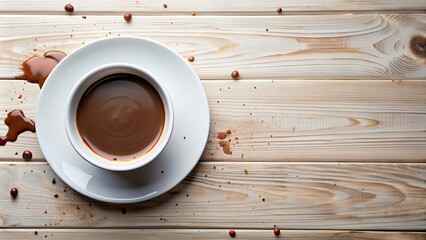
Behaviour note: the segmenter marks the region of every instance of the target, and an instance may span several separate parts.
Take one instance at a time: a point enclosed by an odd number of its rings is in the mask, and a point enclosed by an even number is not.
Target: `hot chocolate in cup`
[[[174,114],[171,98],[164,84],[149,71],[137,65],[121,63],[102,65],[91,71],[81,78],[71,91],[68,98],[65,115],[65,127],[69,141],[78,154],[88,162],[98,167],[109,170],[116,171],[132,170],[143,166],[155,159],[165,147],[170,139],[173,130]]]

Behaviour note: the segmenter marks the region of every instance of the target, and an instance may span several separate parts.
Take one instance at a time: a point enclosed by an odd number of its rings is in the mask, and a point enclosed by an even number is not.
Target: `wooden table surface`
[[[229,229],[236,229],[237,239],[426,239],[426,80],[426,0],[302,0],[294,1],[272,0],[167,0],[73,0],[74,14],[64,12],[65,1],[37,0],[0,0],[0,136],[8,131],[3,121],[8,110],[22,109],[28,117],[35,119],[35,107],[40,90],[38,86],[14,78],[21,73],[20,64],[27,58],[53,50],[69,52],[82,45],[101,38],[131,35],[147,37],[164,43],[186,58],[191,55],[196,58],[191,64],[200,77],[208,97],[211,114],[210,137],[204,153],[196,167],[183,182],[167,193],[150,201],[128,205],[102,203],[86,198],[65,185],[52,171],[40,151],[35,133],[24,132],[17,141],[0,147],[0,239],[138,239],[227,239]],[[232,155],[226,155],[219,146],[216,133],[231,129]],[[32,161],[24,161],[20,155],[25,149],[34,152]],[[13,186],[19,189],[18,199],[13,200],[8,192]],[[134,13],[131,23],[125,23],[122,15],[127,11]],[[230,73],[235,69],[240,72],[240,80],[231,80]],[[273,232],[274,225],[282,229],[281,235],[276,237]],[[283,14],[276,13],[278,6],[283,8]]]

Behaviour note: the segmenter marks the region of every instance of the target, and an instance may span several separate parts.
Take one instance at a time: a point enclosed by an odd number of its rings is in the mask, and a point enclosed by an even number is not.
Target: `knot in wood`
[[[410,44],[410,48],[413,52],[415,54],[418,56],[422,57],[426,57],[426,37],[420,36],[416,36],[412,38]]]

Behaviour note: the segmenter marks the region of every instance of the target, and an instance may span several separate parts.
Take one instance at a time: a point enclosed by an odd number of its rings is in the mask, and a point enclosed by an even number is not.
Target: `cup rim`
[[[126,63],[112,63],[103,65],[91,70],[78,80],[71,90],[67,100],[65,111],[65,130],[69,141],[74,149],[84,160],[93,165],[107,170],[118,171],[127,171],[139,168],[149,163],[159,155],[169,142],[173,131],[174,121],[174,115],[173,104],[169,92],[163,82],[158,79],[148,70],[138,65]],[[81,98],[87,90],[91,86],[99,81],[104,77],[116,73],[123,72],[123,70],[106,74],[105,76],[96,78],[95,80],[91,79],[94,75],[104,71],[111,70],[113,71],[117,69],[129,69],[137,72],[145,79],[157,90],[162,100],[165,111],[165,121],[161,135],[153,147],[147,152],[136,158],[123,161],[112,161],[94,152],[84,141],[80,135],[75,121],[77,108]],[[84,86],[87,81],[91,81],[89,83]]]

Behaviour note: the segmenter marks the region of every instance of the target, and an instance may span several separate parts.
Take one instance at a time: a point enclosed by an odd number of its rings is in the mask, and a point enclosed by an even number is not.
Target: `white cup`
[[[155,159],[165,147],[170,139],[173,130],[174,120],[174,112],[171,98],[164,84],[160,81],[149,71],[137,65],[121,63],[115,63],[113,64],[104,65],[92,70],[80,79],[71,91],[67,101],[65,116],[65,126],[67,135],[70,142],[73,147],[80,156],[88,162],[98,167],[109,170],[116,171],[123,171],[132,170],[143,166]],[[78,130],[76,121],[77,109],[80,100],[87,89],[98,81],[107,76],[118,73],[124,73],[136,75],[148,81],[158,92],[162,100],[165,112],[165,123],[160,137],[154,146],[147,152],[141,156],[134,159],[130,159],[125,161],[114,161],[104,158],[93,151],[83,140]]]

